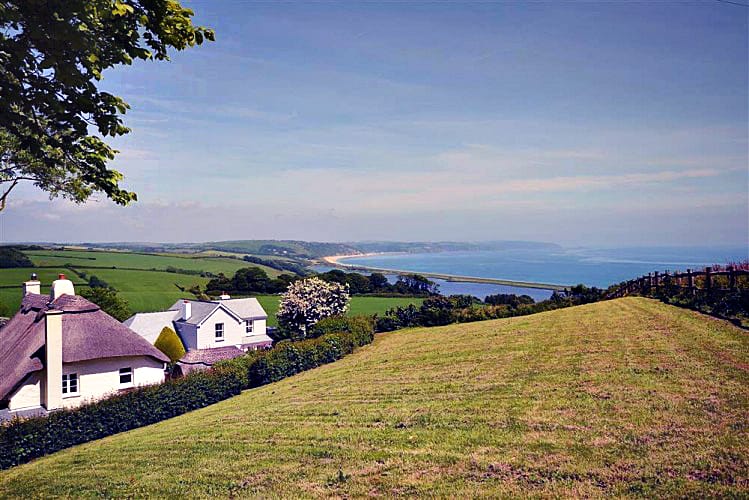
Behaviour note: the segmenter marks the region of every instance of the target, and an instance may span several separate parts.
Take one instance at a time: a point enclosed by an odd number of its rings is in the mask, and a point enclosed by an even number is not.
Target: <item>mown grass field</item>
[[[654,496],[689,497],[749,495],[749,334],[724,322],[642,298],[627,298],[525,317],[427,329],[412,329],[380,335],[373,344],[340,361],[246,393],[230,400],[161,423],[67,450],[0,474],[0,497],[54,496],[119,497],[218,497],[241,496],[286,497],[423,495],[443,497]]]
[[[113,267],[151,270],[149,269],[165,270],[169,267],[194,271],[204,271],[216,274],[223,273],[228,276],[233,275],[238,269],[251,266],[261,267],[271,277],[278,276],[281,272],[270,267],[249,263],[242,260],[224,257],[192,256],[186,256],[130,253],[124,252],[71,250],[32,250],[24,252],[36,266],[55,266],[67,264],[82,268],[93,267]]]

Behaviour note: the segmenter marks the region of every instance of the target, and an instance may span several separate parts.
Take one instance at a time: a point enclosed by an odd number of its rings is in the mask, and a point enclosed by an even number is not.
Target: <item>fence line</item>
[[[658,292],[662,288],[677,288],[687,290],[689,294],[694,295],[698,290],[724,292],[737,291],[740,287],[739,276],[749,276],[749,270],[737,269],[733,266],[727,266],[725,270],[715,270],[709,266],[700,271],[693,271],[689,269],[685,272],[669,273],[668,269],[663,273],[655,272],[624,282],[612,292],[608,294],[606,298],[617,298],[632,294],[648,294],[652,291]],[[713,278],[720,276],[728,276],[727,287],[719,286]],[[702,287],[698,286],[696,279],[701,277]]]

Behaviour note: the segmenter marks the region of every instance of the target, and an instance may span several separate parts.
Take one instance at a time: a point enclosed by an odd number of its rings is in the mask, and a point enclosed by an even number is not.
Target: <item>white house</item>
[[[75,294],[73,284],[62,275],[52,283],[50,296],[40,294],[40,283],[35,276],[24,284],[24,295],[20,309],[0,331],[0,418],[32,414],[72,407],[138,386],[164,382],[167,357],[137,334],[101,310],[98,306]]]
[[[187,353],[178,363],[184,371],[211,366],[214,362],[239,356],[247,351],[270,347],[273,341],[266,333],[267,315],[256,298],[243,298],[233,299],[224,293],[219,300],[206,301],[185,299],[179,300],[166,311],[147,313],[139,313],[126,320],[124,324],[153,344],[164,327],[171,327],[176,331],[182,341]]]

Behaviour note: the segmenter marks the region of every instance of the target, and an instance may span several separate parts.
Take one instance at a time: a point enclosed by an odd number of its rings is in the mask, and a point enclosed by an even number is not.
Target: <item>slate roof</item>
[[[199,349],[188,351],[179,361],[180,363],[191,364],[204,364],[209,366],[219,361],[238,357],[245,354],[245,352],[234,346],[228,346],[226,347]]]
[[[126,320],[124,324],[144,338],[153,345],[164,327],[173,328],[173,323],[179,316],[179,311],[173,310],[168,311],[145,313],[139,313]]]
[[[198,324],[211,314],[219,305],[223,306],[236,316],[242,319],[267,319],[267,314],[256,298],[239,298],[233,299],[209,301],[189,300],[191,307],[191,315],[186,322],[192,324]],[[185,299],[181,299],[174,303],[168,310],[176,311],[180,310],[181,304]]]
[[[42,369],[43,348],[45,341],[45,310],[62,310],[62,363],[70,363],[95,359],[129,356],[148,356],[163,362],[168,362],[169,358],[139,335],[101,310],[98,306],[79,296],[62,295],[51,303],[47,295],[28,294],[22,298],[21,308],[0,331],[0,401],[11,392],[31,373]]]
[[[220,300],[219,302],[229,308],[238,316],[243,319],[263,319],[267,318],[267,314],[259,302],[256,298],[237,298],[235,299]]]

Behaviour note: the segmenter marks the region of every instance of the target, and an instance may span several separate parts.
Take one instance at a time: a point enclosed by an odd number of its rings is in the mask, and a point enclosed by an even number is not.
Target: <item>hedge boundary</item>
[[[301,341],[283,341],[267,351],[254,351],[234,359],[218,363],[212,369],[198,372],[154,386],[140,388],[73,409],[63,410],[45,416],[14,420],[0,428],[0,471],[73,446],[162,421],[218,402],[240,394],[242,390],[257,387],[281,380],[300,372],[338,360],[353,352],[355,348],[371,343],[374,338],[374,326],[371,318],[338,318],[317,330],[319,337]]]

